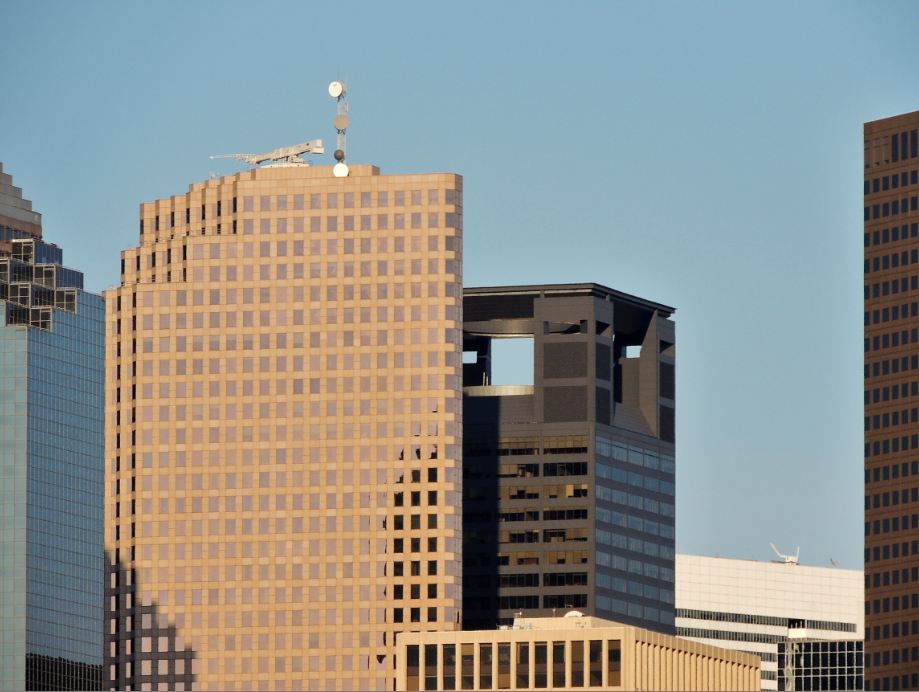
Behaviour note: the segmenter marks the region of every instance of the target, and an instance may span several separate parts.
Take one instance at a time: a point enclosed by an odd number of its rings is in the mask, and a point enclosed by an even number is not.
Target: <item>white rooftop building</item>
[[[823,684],[838,689],[862,689],[864,621],[863,610],[863,571],[805,566],[793,558],[786,561],[766,562],[678,554],[676,558],[675,595],[677,636],[708,644],[754,653],[761,657],[762,690],[802,689],[802,676],[824,676],[824,680],[810,679],[803,689],[824,689]],[[845,645],[823,645],[822,642],[850,642]]]

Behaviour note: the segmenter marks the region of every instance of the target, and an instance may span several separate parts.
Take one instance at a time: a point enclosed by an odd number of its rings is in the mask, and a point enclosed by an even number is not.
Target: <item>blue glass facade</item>
[[[640,443],[614,439],[598,434],[595,440],[596,468],[596,560],[597,610],[616,618],[629,617],[660,624],[661,628],[672,629],[674,625],[675,532],[675,466],[672,445],[660,445],[651,440]]]
[[[98,689],[101,685],[103,609],[103,429],[104,306],[101,297],[74,287],[74,272],[59,267],[40,240],[27,240],[35,252],[17,264],[33,267],[33,277],[10,273],[4,300],[0,300],[0,689]],[[16,259],[0,256],[0,262],[16,269]],[[52,304],[36,304],[43,294],[51,296]],[[35,258],[54,261],[54,265],[37,265]],[[68,277],[64,289],[55,278]],[[32,302],[22,303],[27,293]]]

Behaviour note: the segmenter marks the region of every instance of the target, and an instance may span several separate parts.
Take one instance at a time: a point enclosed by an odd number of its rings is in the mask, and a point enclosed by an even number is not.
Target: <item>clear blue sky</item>
[[[336,77],[350,84],[349,160],[378,164],[385,173],[455,171],[465,175],[466,285],[594,281],[675,306],[678,335],[678,551],[769,559],[771,540],[790,553],[800,543],[803,563],[862,567],[861,240],[862,122],[919,108],[919,5],[907,2],[490,3],[16,2],[0,3],[0,160],[43,215],[46,238],[63,246],[66,263],[87,272],[88,287],[97,291],[118,281],[119,250],[136,243],[138,203],[185,191],[189,183],[237,169],[231,162],[207,160],[211,153],[262,150],[319,137],[332,144],[334,106],[325,85]]]

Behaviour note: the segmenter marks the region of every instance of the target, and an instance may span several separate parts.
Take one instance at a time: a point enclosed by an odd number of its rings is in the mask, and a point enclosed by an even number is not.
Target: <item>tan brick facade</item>
[[[919,626],[917,584],[919,577],[919,427],[919,357],[916,352],[919,347],[919,191],[919,111],[864,124],[864,372],[865,544],[864,561],[865,595],[865,690],[919,689]]]

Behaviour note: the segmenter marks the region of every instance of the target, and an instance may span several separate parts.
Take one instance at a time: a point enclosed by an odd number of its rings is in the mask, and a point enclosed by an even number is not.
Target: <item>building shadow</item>
[[[142,591],[138,583],[135,570],[125,569],[119,560],[113,560],[109,557],[106,561],[106,582],[105,645],[102,689],[118,690],[133,689],[146,689],[191,690],[195,679],[194,669],[195,651],[182,640],[174,623],[170,623],[154,601],[144,605],[137,596]]]

